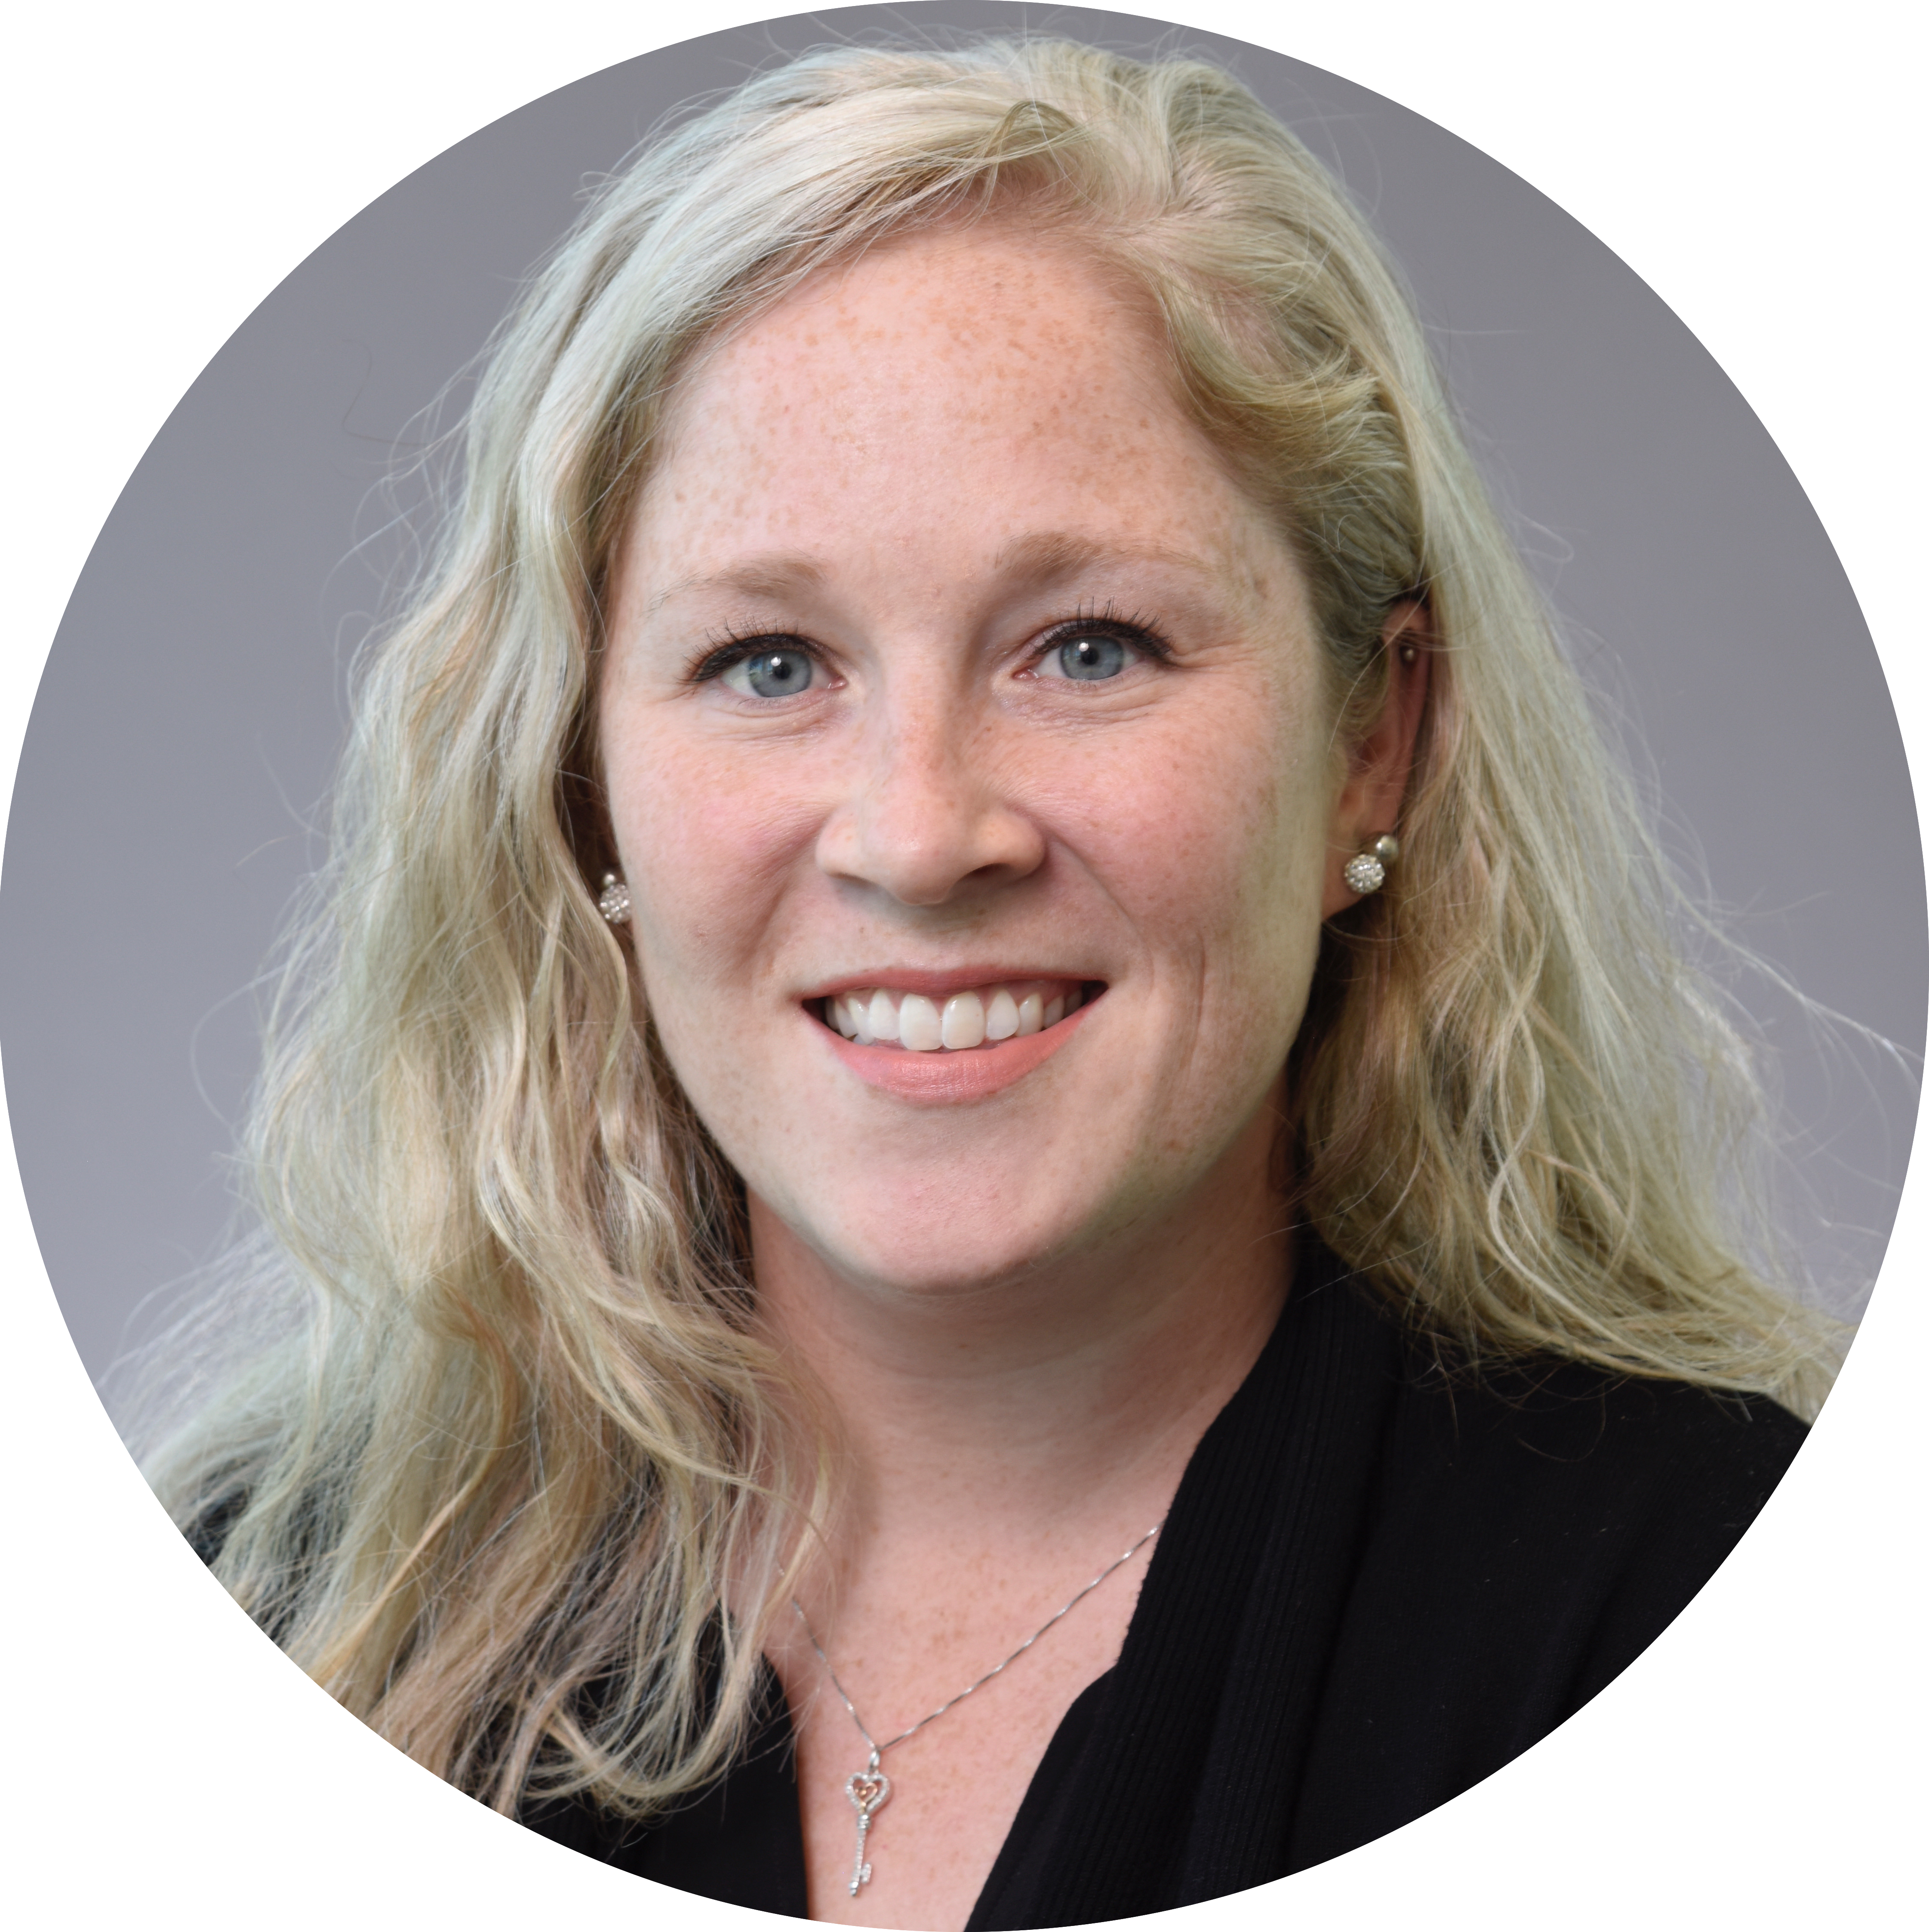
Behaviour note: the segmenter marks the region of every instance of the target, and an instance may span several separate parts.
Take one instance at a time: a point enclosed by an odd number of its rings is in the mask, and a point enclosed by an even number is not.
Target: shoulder
[[[1517,1551],[1543,1564],[1562,1548],[1595,1564],[1665,1564],[1669,1548],[1709,1552],[1699,1584],[1757,1514],[1807,1437],[1807,1426],[1767,1397],[1731,1394],[1688,1382],[1619,1374],[1553,1355],[1469,1363],[1407,1328],[1362,1278],[1316,1246],[1305,1270],[1310,1298],[1328,1304],[1349,1333],[1350,1355],[1361,1366],[1352,1400],[1367,1402],[1378,1414],[1374,1536],[1451,1563],[1454,1550]]]
[[[1294,1866],[1342,1852],[1446,1801],[1524,1750],[1595,1695],[1655,1640],[1713,1574],[1760,1512],[1806,1438],[1806,1426],[1769,1400],[1726,1396],[1684,1383],[1619,1377],[1574,1363],[1542,1359],[1472,1375],[1444,1372],[1422,1346],[1404,1340],[1385,1359],[1392,1376],[1373,1490],[1322,1700],[1319,1740],[1295,1834]]]
[[[1481,1618],[1562,1606],[1562,1627],[1573,1636],[1589,1624],[1603,1646],[1594,1688],[1646,1644],[1711,1576],[1760,1512],[1807,1438],[1807,1426],[1773,1402],[1679,1382],[1623,1375],[1551,1356],[1466,1364],[1406,1328],[1366,1283],[1322,1251],[1314,1252],[1306,1286],[1343,1318],[1360,1371],[1350,1400],[1374,1411],[1374,1469],[1358,1551],[1364,1599],[1391,1615],[1430,1599],[1449,1618],[1457,1604]]]
[[[1682,1382],[1619,1376],[1570,1361],[1531,1360],[1472,1376],[1449,1372],[1412,1346],[1402,1351],[1355,1602],[1361,1617],[1386,1629],[1423,1616],[1468,1679],[1524,1688],[1542,1729],[1586,1701],[1652,1642],[1719,1568],[1760,1512],[1807,1437],[1806,1425],[1766,1398],[1736,1396]]]
[[[1384,1509],[1451,1528],[1457,1547],[1538,1552],[1543,1562],[1565,1553],[1562,1566],[1618,1575],[1631,1585],[1645,1573],[1658,1588],[1671,1568],[1678,1571],[1681,1604],[1700,1586],[1758,1514],[1806,1438],[1806,1426],[1767,1398],[1737,1396],[1686,1383],[1615,1376],[1583,1364],[1546,1360],[1511,1365],[1475,1377],[1450,1372],[1406,1350],[1388,1436],[1382,1490]]]

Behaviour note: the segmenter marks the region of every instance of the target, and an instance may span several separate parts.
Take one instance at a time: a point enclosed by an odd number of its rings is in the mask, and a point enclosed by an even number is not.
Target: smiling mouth
[[[1050,1030],[1104,992],[1104,982],[1056,980],[1029,980],[989,984],[939,998],[882,986],[853,989],[812,1002],[824,1024],[855,1045],[889,1046],[918,1053],[957,1053],[980,1050]]]

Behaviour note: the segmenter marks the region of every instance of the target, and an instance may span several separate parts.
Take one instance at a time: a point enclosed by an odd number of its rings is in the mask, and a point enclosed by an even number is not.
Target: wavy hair
[[[1769,1222],[1736,1190],[1761,1114],[1749,1053],[1683,941],[1688,912],[1473,466],[1397,274],[1344,193],[1248,92],[1213,66],[1034,40],[932,50],[837,47],[767,72],[666,134],[601,189],[502,329],[466,424],[460,488],[421,588],[367,660],[337,800],[334,852],[291,946],[246,1144],[261,1224],[206,1332],[248,1336],[152,1460],[155,1481],[241,1603],[344,1705],[426,1766],[502,1810],[576,1791],[640,1816],[700,1786],[742,1736],[765,1633],[828,1493],[821,1438],[755,1324],[739,1189],[666,1066],[594,886],[611,856],[597,778],[593,710],[602,586],[679,376],[699,345],[761,314],[814,271],[909,231],[1014,216],[1091,249],[1143,292],[1168,344],[1176,390],[1295,547],[1309,579],[1343,732],[1370,718],[1385,690],[1385,614],[1417,594],[1430,611],[1431,688],[1389,885],[1329,924],[1288,1081],[1298,1210],[1454,1361],[1550,1354],[1814,1408],[1832,1360],[1829,1325],[1773,1287]]]

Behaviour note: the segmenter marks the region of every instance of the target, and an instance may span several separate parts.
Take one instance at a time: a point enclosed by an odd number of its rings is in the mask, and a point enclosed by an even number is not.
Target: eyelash
[[[761,650],[770,650],[788,649],[801,651],[821,664],[822,658],[815,646],[797,634],[726,626],[720,634],[705,633],[705,652],[693,662],[688,674],[691,683],[712,680]]]
[[[1042,662],[1053,652],[1078,637],[1098,634],[1114,638],[1137,649],[1158,662],[1170,662],[1172,650],[1153,622],[1139,616],[1124,616],[1110,602],[1101,608],[1079,610],[1073,616],[1053,625],[1032,656],[1032,666]],[[786,649],[801,651],[821,665],[824,661],[816,646],[798,634],[726,625],[720,633],[706,633],[705,653],[693,662],[688,675],[692,683],[713,680],[759,650]]]
[[[1157,662],[1170,662],[1172,650],[1155,623],[1143,616],[1122,615],[1110,602],[1101,608],[1080,610],[1071,618],[1053,626],[1032,660],[1034,664],[1041,663],[1056,650],[1080,636],[1104,635],[1132,646]]]

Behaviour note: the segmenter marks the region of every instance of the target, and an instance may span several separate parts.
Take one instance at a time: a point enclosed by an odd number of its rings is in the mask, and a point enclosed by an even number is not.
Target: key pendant
[[[853,1898],[872,1876],[872,1868],[865,1856],[867,1836],[874,1814],[887,1802],[891,1790],[891,1780],[880,1770],[879,1754],[874,1749],[865,1768],[854,1773],[846,1780],[845,1793],[857,1812],[857,1836],[854,1868],[847,1890]]]

